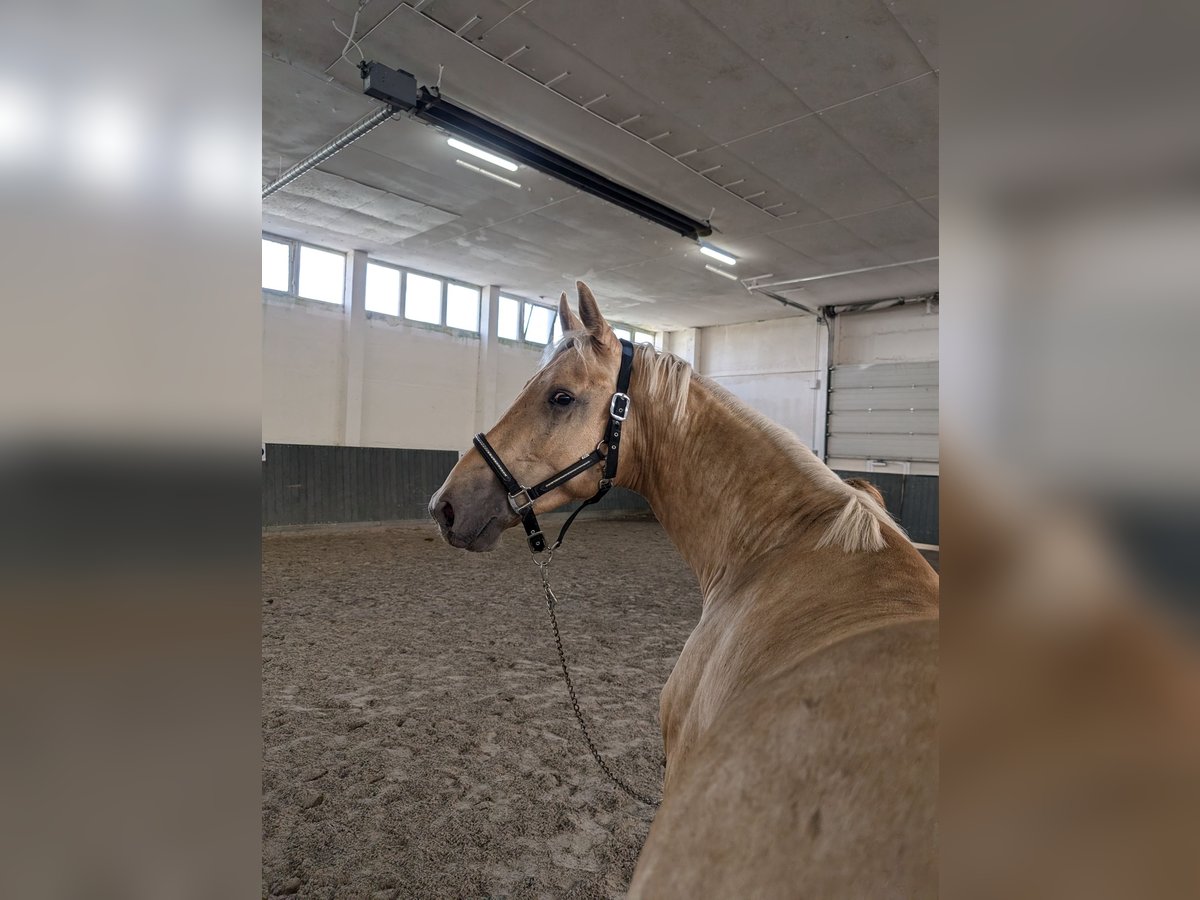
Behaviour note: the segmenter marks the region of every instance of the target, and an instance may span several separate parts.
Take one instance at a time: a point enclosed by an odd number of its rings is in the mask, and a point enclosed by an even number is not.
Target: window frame
[[[559,322],[558,304],[550,304],[531,300],[511,292],[501,291],[500,297],[517,301],[520,305],[518,311],[518,326],[520,337],[515,339],[498,336],[499,340],[511,346],[522,346],[532,348],[543,349],[554,342],[554,331]],[[535,306],[549,309],[551,313],[550,337],[546,344],[540,344],[534,341],[525,340],[525,306]],[[650,335],[652,339],[648,342],[657,350],[661,350],[659,332],[652,331],[623,322],[610,321],[610,328],[628,330],[632,341],[637,344],[636,336],[638,332]]]
[[[660,352],[662,348],[660,345],[661,341],[660,332],[653,331],[624,322],[610,322],[611,327],[615,329],[619,328],[630,332],[630,341],[636,345],[642,343],[648,343]],[[638,333],[650,336],[651,341],[639,341],[637,338]]]
[[[399,275],[399,302],[396,315],[374,310],[365,309],[365,298],[364,302],[364,311],[367,317],[380,317],[391,320],[396,319],[404,320],[404,306],[406,290],[406,280],[404,276],[405,271],[404,267],[378,259],[368,255],[367,266],[375,265],[397,271]],[[364,281],[364,299],[366,286]]]
[[[259,286],[261,291],[271,296],[304,303],[318,304],[321,309],[332,309],[340,306],[344,310],[348,309],[345,293],[345,278],[350,266],[349,252],[264,231],[260,233],[261,239],[288,246],[289,260],[288,287],[286,291]],[[304,297],[299,294],[300,252],[304,246],[317,251],[341,255],[343,259],[343,291],[341,301],[337,303],[316,298]]]
[[[482,331],[482,321],[484,306],[484,291],[482,286],[472,284],[462,280],[441,276],[443,284],[442,297],[442,328],[451,333],[458,334],[469,334],[479,338]],[[476,292],[478,299],[476,310],[475,330],[464,329],[447,324],[449,287],[452,285],[462,287]]]
[[[400,267],[404,273],[402,280],[400,317],[404,319],[405,323],[428,329],[439,329],[447,331],[459,331],[459,329],[448,328],[445,324],[446,301],[447,295],[447,278],[442,276],[409,267]],[[438,281],[440,285],[439,312],[439,323],[433,323],[407,317],[407,274],[409,274]]]
[[[522,342],[530,346],[543,348],[548,346],[554,342],[553,336],[555,324],[558,318],[558,311],[556,306],[552,307],[546,304],[525,300],[521,311],[520,328]],[[543,343],[527,339],[525,336],[532,321],[532,315],[526,320],[525,307],[545,309],[550,315],[547,331],[547,340]]]
[[[346,281],[351,261],[349,252],[295,239],[295,247],[292,277],[293,296],[298,300],[320,304],[322,308],[331,308],[339,306],[346,311],[349,307],[346,295]],[[340,303],[309,297],[305,297],[299,294],[300,250],[305,247],[320,252],[340,255],[343,259],[342,296]]]
[[[480,337],[484,294],[483,287],[464,280],[442,275],[405,265],[389,262],[368,254],[367,263],[390,268],[400,272],[400,303],[397,315],[372,311],[366,312],[369,317],[380,317],[391,320],[401,320],[405,324],[428,330],[440,330],[450,334]],[[407,317],[407,274],[431,279],[440,283],[439,323],[433,323]],[[475,330],[464,329],[446,324],[448,304],[448,291],[451,284],[466,288],[479,294],[479,308]]]
[[[518,295],[500,292],[498,299],[498,303],[507,299],[517,302],[517,326],[518,336],[514,338],[503,337],[497,330],[497,340],[502,341],[509,345],[516,346],[520,346],[525,344],[523,337],[523,312],[525,300]]]
[[[553,343],[554,339],[553,335],[555,326],[558,320],[558,306],[534,301],[513,293],[501,291],[500,297],[519,302],[517,323],[519,337],[515,339],[497,335],[498,340],[512,346],[520,346],[530,348],[543,349]],[[545,344],[525,339],[526,323],[525,306],[539,307],[548,310],[551,315],[548,341]]]
[[[288,286],[286,290],[282,291],[272,288],[260,287],[261,290],[275,296],[299,298],[298,291],[299,256],[298,241],[262,231],[261,240],[288,246]]]

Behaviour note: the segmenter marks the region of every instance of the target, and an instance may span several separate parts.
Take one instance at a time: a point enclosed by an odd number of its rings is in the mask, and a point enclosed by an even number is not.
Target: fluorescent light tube
[[[737,276],[733,273],[720,269],[708,264],[705,264],[705,268],[709,271],[731,280],[737,280]]]
[[[727,265],[736,265],[738,259],[730,254],[702,242],[700,244],[700,252]]]
[[[475,156],[509,171],[515,172],[519,168],[516,164],[485,150],[474,146],[456,138],[450,137],[447,142],[450,146]]]
[[[498,181],[515,188],[520,188],[523,186],[517,182],[477,166],[461,159],[455,160],[458,165]]]

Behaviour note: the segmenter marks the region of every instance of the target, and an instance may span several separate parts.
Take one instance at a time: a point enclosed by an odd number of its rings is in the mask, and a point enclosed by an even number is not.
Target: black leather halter
[[[551,549],[557,549],[575,518],[583,508],[599,501],[611,488],[617,472],[622,425],[628,414],[630,399],[627,393],[631,374],[634,346],[632,342],[621,339],[622,355],[615,391],[610,400],[608,421],[604,436],[593,451],[576,462],[532,487],[525,487],[520,484],[481,432],[472,441],[505,490],[510,508],[521,519],[531,551],[536,554],[546,549],[546,543],[533,509],[534,501],[603,461],[604,469],[596,494],[581,504],[566,521]]]

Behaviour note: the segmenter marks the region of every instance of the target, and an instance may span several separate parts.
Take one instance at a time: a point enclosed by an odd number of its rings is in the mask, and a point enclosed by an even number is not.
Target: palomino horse
[[[662,692],[660,715],[667,762],[662,802],[638,862],[628,896],[635,898],[843,898],[930,897],[936,895],[936,706],[938,577],[889,518],[874,494],[846,484],[787,431],[774,425],[677,358],[640,344],[634,352],[627,418],[615,481],[642,494],[700,583],[704,610]],[[486,439],[528,485],[592,453],[608,421],[622,348],[587,287],[579,283],[579,317],[559,301],[565,335]],[[489,551],[518,518],[478,449],[461,458],[429,505],[444,537],[452,547]],[[536,513],[594,493],[600,465],[537,499]]]

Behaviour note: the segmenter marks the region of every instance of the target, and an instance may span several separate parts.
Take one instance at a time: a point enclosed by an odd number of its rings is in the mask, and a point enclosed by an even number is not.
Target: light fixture
[[[514,173],[518,169],[517,165],[499,156],[455,138],[451,137],[446,141],[450,146],[468,153]]]
[[[700,242],[700,252],[727,265],[736,265],[737,258],[726,252],[718,249],[704,242]]]
[[[398,112],[409,111],[418,121],[440,128],[447,137],[453,136],[466,145],[463,149],[477,156],[480,148],[497,155],[509,165],[523,165],[628,211],[690,240],[698,240],[712,233],[711,225],[613,180],[499,122],[484,117],[450,101],[436,89],[416,87],[413,75],[372,60],[363,60],[359,67],[364,80],[364,92],[386,104],[377,115],[337,137],[296,165],[283,176],[294,177],[310,169]],[[273,183],[264,189],[265,193],[279,188]]]
[[[712,233],[711,223],[694,218],[612,179],[498,122],[486,118],[447,100],[438,90],[417,86],[412,75],[373,60],[363,60],[358,67],[364,83],[364,93],[384,102],[381,107],[308,155],[261,189],[264,199],[402,112],[409,112],[419,121],[439,128],[446,134],[469,138],[468,151],[477,155],[479,144],[503,154],[508,165],[510,159],[632,213],[690,240],[697,240]]]
[[[737,276],[733,273],[720,269],[708,264],[705,264],[705,268],[709,271],[731,280],[737,280]]]
[[[477,166],[461,159],[455,160],[458,165],[498,181],[515,188],[520,188],[523,186],[517,182]]]

